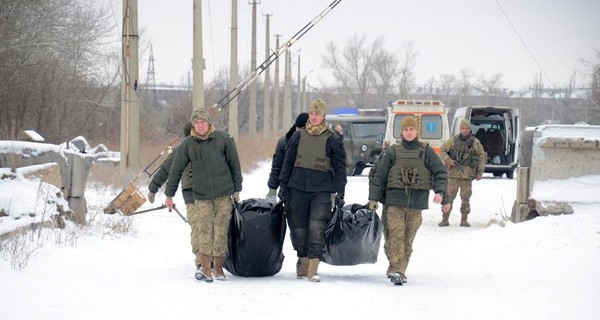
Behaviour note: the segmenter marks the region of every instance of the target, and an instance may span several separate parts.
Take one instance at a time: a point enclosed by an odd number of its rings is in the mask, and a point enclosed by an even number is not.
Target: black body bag
[[[250,198],[233,205],[231,221],[228,236],[228,249],[224,263],[224,268],[235,276],[254,277],[273,276],[281,270],[284,258],[283,251],[283,246],[286,230],[286,225],[283,210],[283,204],[264,199]]]
[[[363,205],[357,204],[351,204],[340,208],[336,207],[332,218],[327,225],[325,230],[326,242],[325,252],[322,257],[322,261],[331,265],[346,266],[370,263],[376,263],[383,231],[383,225],[378,215]]]

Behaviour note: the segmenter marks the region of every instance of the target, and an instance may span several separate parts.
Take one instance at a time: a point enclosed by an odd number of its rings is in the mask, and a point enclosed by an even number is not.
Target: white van
[[[443,143],[449,136],[449,129],[447,115],[444,104],[440,101],[434,100],[398,100],[391,103],[388,109],[388,116],[384,141],[384,149],[396,143],[397,140],[401,140],[401,122],[404,117],[409,116],[414,116],[419,126],[419,140],[423,142],[428,142],[431,147],[438,153]]]
[[[520,121],[518,109],[514,107],[502,106],[470,106],[457,109],[453,119],[451,134],[455,135],[460,133],[460,119],[466,119],[470,121],[473,134],[480,140],[487,154],[485,172],[492,173],[496,177],[502,177],[504,173],[509,179],[513,178],[514,170],[518,163],[518,157],[520,133]]]

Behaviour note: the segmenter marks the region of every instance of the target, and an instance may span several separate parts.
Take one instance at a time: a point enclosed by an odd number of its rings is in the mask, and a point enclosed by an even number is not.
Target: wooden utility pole
[[[139,100],[137,87],[139,83],[138,46],[138,42],[139,38],[138,33],[137,0],[123,0],[123,16],[122,55],[123,59],[121,93],[121,117],[120,140],[120,168],[122,174],[126,174],[129,170],[133,169],[137,170],[138,162],[139,136]]]
[[[271,121],[270,98],[270,70],[268,66],[265,70],[264,90],[263,103],[263,134],[267,135],[271,133]],[[266,18],[265,56],[265,60],[268,60],[270,55],[270,18],[271,14],[265,14]]]
[[[204,85],[203,76],[204,64],[202,40],[202,17],[201,0],[194,0],[193,5],[193,58],[192,62],[193,80],[193,99],[192,101],[193,109],[204,108]]]
[[[238,82],[238,37],[237,0],[232,0],[231,5],[231,30],[230,45],[231,49],[230,64],[229,90],[233,90],[236,86]],[[230,101],[229,106],[228,131],[232,137],[237,138],[238,136],[238,97],[236,96]]]
[[[273,130],[276,134],[280,129],[280,106],[279,99],[280,101],[279,78],[279,59],[275,59],[275,64],[274,85],[273,92],[274,90],[273,99]],[[276,51],[279,47],[280,43],[279,39],[282,34],[276,34]]]

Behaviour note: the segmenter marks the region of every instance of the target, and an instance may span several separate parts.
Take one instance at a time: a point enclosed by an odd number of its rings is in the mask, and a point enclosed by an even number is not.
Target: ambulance
[[[447,114],[445,106],[441,101],[435,100],[397,100],[390,103],[388,107],[388,116],[383,145],[385,149],[401,140],[401,125],[402,119],[407,116],[411,116],[415,117],[418,125],[419,139],[422,142],[427,142],[438,154],[444,141],[449,138],[449,128]]]

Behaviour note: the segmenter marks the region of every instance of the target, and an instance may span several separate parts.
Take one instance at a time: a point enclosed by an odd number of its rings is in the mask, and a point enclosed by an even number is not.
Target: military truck
[[[346,172],[348,176],[361,175],[364,169],[371,166],[382,150],[382,145],[386,124],[386,118],[382,116],[335,115],[327,115],[326,120],[330,128],[335,130],[341,128],[341,133],[343,136],[344,147],[347,156],[346,163]]]

